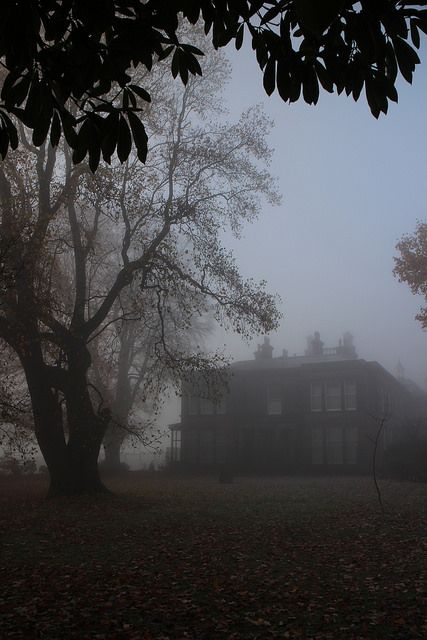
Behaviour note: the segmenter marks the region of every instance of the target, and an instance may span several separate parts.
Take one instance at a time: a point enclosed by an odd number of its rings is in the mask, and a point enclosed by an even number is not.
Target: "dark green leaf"
[[[47,110],[40,113],[37,121],[35,125],[33,130],[32,141],[33,145],[38,146],[42,145],[46,138],[48,134],[51,124],[52,114]]]
[[[305,67],[303,85],[303,96],[306,103],[311,104],[316,104],[318,100],[319,96],[319,87],[317,75],[315,70],[313,66]]]
[[[10,118],[6,113],[2,113],[2,117],[6,125],[7,130],[9,138],[9,144],[12,149],[17,149],[19,144],[19,140],[17,130],[15,125]]]
[[[316,60],[315,65],[315,69],[319,80],[323,88],[330,93],[334,92],[333,91],[333,82],[329,74],[325,68],[320,61]]]
[[[111,158],[116,148],[118,136],[119,124],[119,113],[116,111],[112,111],[107,117],[104,122],[101,144],[102,154],[105,161],[109,163],[111,162]]]
[[[279,59],[277,66],[277,74],[276,78],[277,88],[279,94],[281,98],[285,101],[289,100],[290,92],[290,80],[289,69],[286,63],[283,59]]]
[[[59,116],[56,110],[53,115],[50,134],[50,143],[52,147],[56,147],[59,142],[61,134],[61,125]]]
[[[137,152],[138,157],[141,162],[145,163],[147,155],[147,147],[148,137],[144,125],[134,113],[128,111],[128,118]]]
[[[235,46],[236,50],[240,50],[241,47],[243,43],[244,33],[244,24],[241,24],[236,34],[235,42]]]
[[[41,108],[41,99],[40,84],[36,76],[32,81],[30,87],[25,107],[25,114],[27,121],[31,123],[31,127],[34,127],[37,123],[37,122]]]
[[[4,161],[7,154],[8,149],[9,145],[9,136],[4,122],[2,118],[0,118],[0,155]]]
[[[416,21],[411,19],[410,24],[411,38],[414,45],[418,50],[420,46],[420,37],[418,29],[416,25]]]
[[[69,146],[72,148],[77,144],[77,135],[75,130],[76,122],[74,118],[68,111],[64,110],[59,113],[61,121],[65,139]]]
[[[8,88],[7,93],[4,91],[2,91],[2,97],[4,100],[7,108],[14,106],[20,106],[27,96],[29,90],[30,84],[30,77],[28,73],[15,79],[13,84]],[[6,83],[3,84],[3,90],[6,86]],[[12,76],[9,73],[8,77]]]
[[[151,97],[149,93],[143,88],[137,85],[133,84],[132,84],[127,87],[131,90],[142,99],[147,102],[151,102]]]
[[[414,69],[416,64],[420,62],[418,55],[415,51],[406,41],[399,37],[393,38],[393,44],[400,72],[407,82],[411,84]]]
[[[99,145],[94,145],[89,148],[89,166],[92,172],[94,173],[99,165],[100,157],[101,150]]]
[[[126,161],[130,153],[132,145],[132,139],[128,123],[122,115],[120,115],[118,131],[117,146],[117,155],[119,159],[122,163]]]
[[[268,10],[266,12],[262,18],[261,23],[261,25],[264,25],[270,22],[276,18],[279,13],[281,13],[282,9],[281,5],[282,4],[278,3],[272,7]]]
[[[179,72],[179,50],[180,49],[176,48],[172,58],[171,69],[172,75],[175,79],[176,78]]]
[[[275,87],[276,63],[273,57],[270,57],[264,69],[263,81],[263,85],[267,95],[271,95],[274,91]]]

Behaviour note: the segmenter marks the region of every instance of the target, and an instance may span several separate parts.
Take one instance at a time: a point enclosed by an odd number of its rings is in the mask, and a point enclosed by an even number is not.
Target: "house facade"
[[[377,447],[379,455],[398,436],[411,414],[412,398],[408,389],[376,362],[370,362],[357,357],[351,337],[347,334],[337,347],[326,350],[316,332],[304,356],[288,356],[285,351],[281,357],[273,357],[272,348],[267,339],[259,346],[254,359],[233,363],[226,391],[213,396],[205,381],[195,381],[183,390],[180,423],[171,425],[172,462],[184,469],[213,471],[227,465],[236,472],[295,473],[325,473],[329,472],[368,473],[372,470],[373,446],[382,421],[381,436]]]

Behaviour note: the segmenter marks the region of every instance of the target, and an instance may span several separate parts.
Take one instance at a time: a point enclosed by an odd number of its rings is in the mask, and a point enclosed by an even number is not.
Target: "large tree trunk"
[[[104,439],[104,444],[105,460],[104,464],[107,471],[112,472],[118,472],[121,468],[121,453],[122,439],[113,436],[116,434],[111,434],[111,435],[107,433]]]
[[[83,375],[70,386],[71,392],[66,394],[66,401],[68,422],[67,426],[68,438],[66,439],[63,421],[64,417],[58,396],[50,386],[42,371],[32,363],[26,362],[24,366],[31,398],[35,425],[35,434],[50,475],[49,496],[66,496],[83,494],[104,493],[108,491],[101,482],[98,470],[98,458],[106,423],[98,415],[94,414]]]
[[[99,447],[91,446],[93,447],[84,446],[72,449],[67,444],[65,463],[60,470],[51,468],[48,466],[50,474],[50,484],[48,493],[49,497],[60,496],[66,496],[101,493],[108,493],[107,488],[103,484],[100,478],[98,468],[98,461]]]

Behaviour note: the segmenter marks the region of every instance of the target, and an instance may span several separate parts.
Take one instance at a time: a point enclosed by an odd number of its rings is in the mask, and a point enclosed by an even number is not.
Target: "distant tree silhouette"
[[[396,80],[399,72],[410,83],[419,58],[414,48],[420,47],[420,33],[427,33],[427,3],[401,0],[324,1],[294,0],[242,0],[231,2],[220,0],[88,0],[15,0],[0,3],[0,54],[4,71],[0,107],[0,153],[4,158],[9,148],[17,148],[19,140],[15,123],[20,122],[31,129],[33,145],[40,146],[48,139],[55,147],[63,134],[73,151],[73,162],[78,163],[88,155],[90,168],[95,171],[101,156],[108,163],[115,153],[122,163],[128,158],[134,143],[139,159],[144,162],[147,154],[147,137],[145,111],[140,102],[148,104],[151,98],[149,84],[134,82],[132,70],[138,66],[150,71],[156,60],[167,59],[170,73],[187,83],[190,76],[202,73],[200,62],[203,47],[192,34],[192,26],[201,23],[209,40],[218,48],[233,42],[238,50],[247,34],[262,72],[265,91],[270,94],[276,90],[284,101],[303,100],[311,105],[317,102],[320,88],[350,95],[357,101],[363,90],[374,117],[387,112],[389,100],[397,101]],[[179,29],[180,22],[191,26],[183,35]]]
[[[395,265],[394,270],[394,274],[400,282],[404,282],[408,284],[412,293],[422,295],[427,303],[427,223],[422,222],[418,222],[414,233],[403,236],[396,246],[399,253],[394,259]],[[424,329],[427,328],[427,307],[422,307],[416,318],[422,325]]]

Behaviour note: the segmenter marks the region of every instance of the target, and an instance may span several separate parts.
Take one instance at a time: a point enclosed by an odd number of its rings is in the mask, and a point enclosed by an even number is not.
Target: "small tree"
[[[394,270],[394,274],[400,282],[407,282],[413,294],[420,294],[427,303],[427,223],[422,222],[418,222],[414,233],[403,236],[396,246],[400,255],[394,258],[395,265]],[[421,307],[420,311],[415,318],[420,322],[424,329],[427,328],[427,307]]]
[[[208,320],[194,321],[191,327],[181,325],[179,308],[171,300],[168,313],[163,314],[163,323],[159,323],[158,311],[154,297],[150,305],[146,303],[147,292],[141,297],[139,288],[132,286],[120,297],[116,312],[120,318],[91,343],[93,381],[97,390],[111,410],[111,419],[103,443],[105,454],[104,468],[114,471],[121,468],[120,451],[125,439],[133,438],[142,446],[154,446],[162,434],[156,423],[164,398],[168,395],[169,387],[179,384],[174,370],[165,365],[162,351],[158,348],[163,332],[168,348],[176,354],[191,354],[212,325]]]

